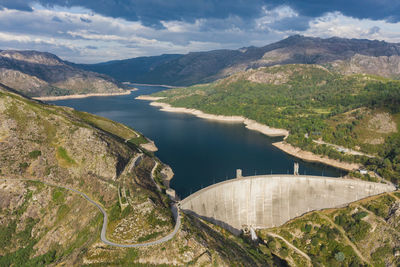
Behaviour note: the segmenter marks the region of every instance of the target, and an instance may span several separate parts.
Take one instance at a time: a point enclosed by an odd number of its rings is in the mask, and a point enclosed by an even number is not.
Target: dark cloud
[[[309,27],[309,22],[311,19],[310,17],[300,16],[296,16],[294,17],[287,17],[273,23],[274,24],[269,25],[270,28],[277,30],[284,31],[289,30],[300,31],[304,31],[308,29]]]
[[[380,27],[376,26],[372,27],[369,29],[368,35],[369,34],[373,34],[381,32],[380,31]]]
[[[32,11],[32,9],[29,3],[29,1],[23,0],[0,0],[0,8],[5,8],[18,10],[23,11]]]
[[[53,20],[51,21],[58,22],[62,23],[63,22],[59,17],[55,16],[51,19]]]
[[[300,1],[292,0],[285,0],[284,3],[290,6],[304,16],[317,17],[322,15],[327,12],[331,12],[338,11],[344,14],[344,15],[362,19],[385,20],[393,22],[397,22],[400,21],[400,0],[335,0],[331,1],[317,0],[304,0]],[[284,1],[273,0],[272,6],[283,2]]]
[[[210,18],[223,19],[232,15],[240,17],[244,19],[251,19],[260,15],[262,10],[261,7],[266,4],[261,0],[233,0],[227,1],[205,0],[188,1],[186,0],[127,0],[123,1],[117,0],[102,1],[94,0],[36,0],[41,4],[47,7],[60,6],[70,7],[75,6],[82,6],[92,10],[97,13],[108,16],[122,18],[133,21],[141,20],[145,26],[162,27],[160,21],[167,21],[176,20],[192,22],[196,19],[203,18]]]
[[[46,7],[52,7],[56,6],[69,7],[80,6],[91,10],[96,13],[115,18],[123,18],[130,21],[140,21],[145,25],[158,29],[163,28],[162,21],[179,21],[192,22],[199,18],[209,20],[203,30],[229,28],[231,24],[241,29],[249,29],[253,27],[254,20],[264,15],[263,6],[270,10],[280,6],[288,6],[297,12],[299,16],[278,19],[271,27],[280,30],[292,30],[299,31],[306,30],[309,26],[309,21],[326,13],[338,11],[347,16],[358,18],[383,19],[389,22],[400,22],[400,0],[335,0],[331,1],[321,0],[191,0],[84,0],[0,0],[0,7],[29,11],[32,10],[29,4],[38,3]],[[89,19],[81,18],[82,22],[91,23]]]
[[[119,17],[134,21],[141,20],[144,24],[152,26],[160,26],[160,20],[179,20],[191,22],[196,19],[205,18],[223,19],[232,16],[237,16],[245,20],[259,17],[262,11],[262,7],[265,6],[272,8],[283,5],[288,5],[298,12],[301,16],[310,17],[317,17],[322,15],[327,12],[339,11],[345,15],[358,18],[383,19],[393,22],[400,21],[400,0],[336,0],[332,1],[316,0],[203,0],[197,0],[193,1],[183,0],[112,0],[105,1],[93,0],[36,0],[43,5],[52,7],[56,5],[69,7],[74,6],[82,6],[104,15],[114,17]],[[25,8],[29,7],[24,0],[0,0],[0,5],[12,8]]]
[[[83,22],[87,23],[91,23],[92,21],[89,19],[85,19],[87,18],[80,17],[80,20]]]

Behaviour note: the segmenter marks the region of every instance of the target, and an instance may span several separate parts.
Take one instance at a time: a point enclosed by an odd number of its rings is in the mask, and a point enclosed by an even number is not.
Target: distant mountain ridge
[[[34,97],[41,96],[51,96],[92,93],[114,93],[123,91],[119,86],[117,81],[106,75],[96,73],[81,69],[73,64],[62,60],[55,55],[47,52],[6,50],[0,51],[0,82],[21,92],[28,96]]]
[[[319,64],[324,65],[336,62],[330,66],[333,70],[339,65],[338,72],[348,73],[350,69],[364,73],[372,74],[376,71],[392,66],[385,61],[395,62],[394,72],[384,72],[379,75],[395,78],[400,74],[400,44],[374,40],[360,39],[349,39],[334,37],[325,39],[295,35],[280,41],[261,47],[248,47],[235,50],[216,50],[205,52],[194,52],[183,55],[166,55],[136,58],[79,66],[85,69],[102,73],[109,75],[121,81],[157,84],[180,85],[184,86],[199,83],[207,83],[247,69],[282,64]],[[348,66],[352,58],[358,55],[367,57],[358,68]],[[375,61],[376,57],[387,57],[383,60]],[[378,65],[370,67],[372,61]],[[390,56],[391,60],[385,60]]]

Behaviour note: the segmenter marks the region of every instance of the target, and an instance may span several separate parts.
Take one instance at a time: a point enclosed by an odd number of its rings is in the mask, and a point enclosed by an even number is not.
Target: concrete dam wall
[[[244,227],[265,228],[279,226],[293,218],[297,217],[309,211],[338,207],[373,195],[396,190],[394,186],[386,184],[347,179],[310,176],[278,175],[257,176],[238,178],[215,184],[201,190],[180,201],[180,208],[185,212],[193,213],[201,217],[209,220],[235,233],[239,233]]]

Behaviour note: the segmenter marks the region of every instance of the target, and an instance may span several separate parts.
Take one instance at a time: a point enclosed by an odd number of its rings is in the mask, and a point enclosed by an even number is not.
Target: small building
[[[364,175],[368,174],[368,170],[364,169],[360,169],[358,170],[360,174]]]

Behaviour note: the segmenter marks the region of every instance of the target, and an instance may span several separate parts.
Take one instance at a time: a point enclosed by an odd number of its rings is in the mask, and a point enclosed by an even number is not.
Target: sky
[[[118,59],[158,55],[167,53],[182,54],[198,51],[205,51],[217,49],[235,49],[251,46],[263,46],[295,34],[324,38],[336,36],[346,38],[376,39],[391,42],[400,42],[400,0],[228,0],[43,0],[0,0],[0,49],[36,50],[54,53],[63,59],[78,63],[95,63]]]

